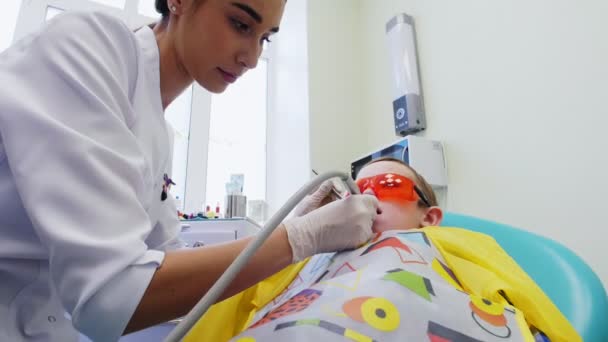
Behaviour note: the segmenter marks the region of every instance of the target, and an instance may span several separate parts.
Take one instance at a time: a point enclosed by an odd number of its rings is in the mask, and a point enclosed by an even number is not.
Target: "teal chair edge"
[[[466,215],[448,212],[445,215],[441,226],[458,227],[492,236],[501,246],[530,276],[537,283],[571,323],[586,342],[597,342],[608,341],[608,297],[600,279],[595,273],[581,258],[568,248],[553,240],[512,226]]]

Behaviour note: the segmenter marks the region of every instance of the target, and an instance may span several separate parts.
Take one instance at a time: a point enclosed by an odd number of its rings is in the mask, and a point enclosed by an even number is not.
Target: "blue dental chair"
[[[590,267],[578,256],[562,245],[550,239],[503,224],[454,213],[446,213],[441,226],[460,227],[492,236],[515,261],[527,272],[552,300],[581,336],[585,342],[608,342],[608,298],[605,290],[600,280]]]

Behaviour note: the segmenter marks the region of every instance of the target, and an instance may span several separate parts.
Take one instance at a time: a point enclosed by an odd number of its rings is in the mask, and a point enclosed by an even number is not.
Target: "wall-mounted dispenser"
[[[386,25],[386,29],[392,77],[392,85],[393,113],[395,125],[395,131],[398,136],[404,136],[426,129],[426,123],[419,71],[417,52],[416,33],[413,18],[406,14],[399,14],[391,19]]]

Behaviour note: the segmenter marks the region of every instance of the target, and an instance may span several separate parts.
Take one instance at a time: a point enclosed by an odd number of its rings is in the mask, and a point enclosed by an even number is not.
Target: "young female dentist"
[[[74,341],[80,332],[97,341],[116,341],[121,335],[184,315],[198,301],[250,240],[173,252],[180,231],[174,203],[163,195],[163,180],[171,161],[169,137],[162,111],[194,81],[212,92],[220,93],[249,69],[255,68],[264,43],[278,30],[286,0],[157,0],[156,5],[163,18],[155,25],[132,32],[121,21],[100,13],[66,14],[50,22],[44,29],[23,39],[0,56],[0,176],[0,341]],[[278,228],[239,275],[224,297],[246,288],[295,261],[314,254],[354,247],[370,238],[372,222],[376,215],[377,201],[370,195],[358,195],[317,208],[329,190],[327,183],[303,203],[301,215],[288,220]]]

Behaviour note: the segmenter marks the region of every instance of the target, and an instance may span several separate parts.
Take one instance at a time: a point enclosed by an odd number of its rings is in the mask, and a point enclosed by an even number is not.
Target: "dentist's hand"
[[[324,181],[315,192],[305,197],[296,207],[294,211],[294,216],[297,217],[305,215],[310,212],[322,206],[321,203],[328,197],[331,192],[333,185],[332,181],[328,179],[329,180]]]
[[[315,254],[340,251],[346,249],[355,248],[368,241],[372,236],[372,224],[377,214],[378,204],[376,197],[369,195],[353,195],[341,200],[335,201],[310,212],[304,216],[292,218],[284,223],[293,255],[293,262],[297,262]]]

